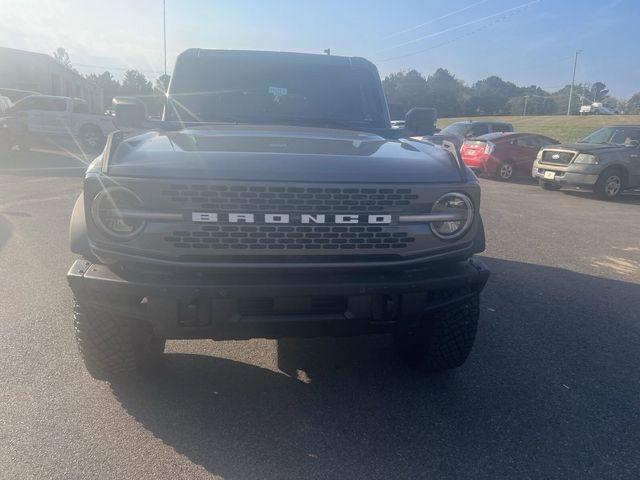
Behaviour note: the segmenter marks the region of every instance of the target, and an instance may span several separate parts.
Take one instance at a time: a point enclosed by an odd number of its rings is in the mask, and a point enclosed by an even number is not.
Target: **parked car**
[[[485,135],[473,140],[465,140],[460,151],[464,163],[477,172],[495,177],[502,180],[509,180],[516,176],[529,176],[538,152],[541,148],[560,143],[558,141],[542,135],[530,133],[494,133]]]
[[[465,139],[476,138],[490,133],[501,132],[514,132],[513,124],[504,122],[482,121],[475,121],[469,120],[453,123],[444,128],[437,134],[430,136],[421,137],[421,140],[427,140],[433,143],[440,144],[445,140],[452,142],[459,152]]]
[[[36,95],[40,95],[40,93],[35,91],[15,89],[9,88],[0,88],[0,96],[4,96],[9,98],[14,104],[20,100],[28,96]]]
[[[3,96],[0,95],[0,113],[2,113],[9,109],[13,104],[13,103],[9,97]]]
[[[102,148],[108,134],[116,130],[113,121],[113,117],[89,113],[85,100],[75,98],[56,96],[35,95],[23,98],[5,112],[8,116],[25,118],[26,132],[22,132],[20,136],[29,138],[33,136],[71,136],[79,140],[83,147],[94,150]],[[13,141],[18,142],[14,136]]]
[[[582,115],[590,115],[588,114],[597,115],[615,115],[620,114],[617,108],[611,105],[605,104],[601,102],[593,102],[592,104],[586,105],[581,105],[579,112]]]
[[[598,197],[605,199],[615,199],[626,189],[640,187],[640,125],[620,125],[601,128],[574,144],[562,144],[542,149],[538,154],[531,173],[539,182],[541,187],[547,190],[557,190],[565,186],[572,186],[592,189]]]

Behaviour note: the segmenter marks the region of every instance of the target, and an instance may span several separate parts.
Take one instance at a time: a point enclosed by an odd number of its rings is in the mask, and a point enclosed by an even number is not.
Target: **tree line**
[[[109,70],[99,74],[92,73],[83,76],[88,80],[98,86],[103,91],[103,109],[111,109],[113,98],[117,96],[134,96],[140,98],[147,106],[149,113],[156,115],[161,114],[163,109],[165,94],[168,88],[170,79],[169,75],[160,75],[153,84],[142,72],[134,69],[130,69],[125,71],[122,81],[117,80]],[[63,48],[59,46],[52,54],[53,58],[67,68],[79,73],[73,66],[68,52]]]
[[[161,114],[163,109],[165,94],[168,88],[170,77],[169,75],[160,75],[153,84],[141,71],[131,69],[126,71],[121,82],[114,78],[111,72],[107,71],[100,74],[92,74],[86,75],[87,79],[102,89],[103,95],[104,108],[107,109],[111,108],[113,98],[117,96],[135,96],[141,99],[145,103],[150,114],[157,115]]]
[[[546,91],[538,85],[518,86],[497,76],[490,76],[469,86],[445,69],[440,68],[426,78],[415,69],[393,73],[385,77],[382,82],[393,119],[402,119],[407,111],[413,107],[435,107],[442,118],[451,117],[497,115],[554,115],[567,113],[570,84],[554,92]],[[603,82],[596,82],[592,84],[576,84],[573,89],[571,114],[578,114],[581,104],[590,104],[594,102],[603,102],[611,105],[619,111],[631,114],[640,114],[640,91],[626,101],[613,97]]]
[[[546,115],[567,114],[570,85],[551,93],[536,85],[520,86],[496,76],[490,76],[469,86],[445,69],[439,68],[427,77],[413,69],[390,74],[381,81],[388,101],[392,119],[402,119],[408,110],[414,107],[435,107],[440,118],[465,116],[506,115]],[[98,74],[91,74],[84,76],[103,90],[104,109],[110,109],[114,96],[137,96],[145,102],[150,113],[161,114],[164,102],[164,96],[168,88],[170,75],[160,75],[153,84],[140,70],[126,70],[121,82],[108,71]],[[640,115],[640,91],[625,101],[612,96],[603,81],[590,84],[578,84],[574,86],[571,113],[578,114],[580,105],[595,102],[604,102],[613,106],[621,112]],[[68,53],[61,47],[53,53],[54,58],[68,68],[73,69]]]

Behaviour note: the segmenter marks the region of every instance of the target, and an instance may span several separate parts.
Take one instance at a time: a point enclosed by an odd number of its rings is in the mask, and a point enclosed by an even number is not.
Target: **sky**
[[[575,52],[579,50],[576,83],[604,82],[615,96],[627,98],[640,90],[640,0],[397,0],[384,2],[373,0],[258,1],[228,0],[166,0],[167,63],[170,72],[177,54],[190,47],[289,51],[319,53],[330,47],[332,54],[364,57],[376,63],[382,77],[398,70],[416,69],[427,76],[441,66],[468,84],[495,74],[519,85],[536,84],[552,92],[570,83]],[[67,50],[74,66],[83,73],[110,71],[119,79],[127,68],[136,68],[153,80],[164,71],[162,0],[0,0],[0,46],[50,53],[60,46]]]

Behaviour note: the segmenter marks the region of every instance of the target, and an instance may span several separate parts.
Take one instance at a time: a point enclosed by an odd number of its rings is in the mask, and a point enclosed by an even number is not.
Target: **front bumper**
[[[120,270],[78,259],[68,272],[68,280],[77,299],[96,308],[125,316],[149,321],[158,335],[165,338],[193,338],[242,339],[256,337],[270,338],[305,336],[345,335],[391,331],[399,325],[419,322],[425,312],[468,300],[483,290],[490,272],[478,258],[436,265],[426,268],[400,271],[334,272],[312,275],[288,272],[255,273],[149,272]]]
[[[598,173],[586,173],[570,171],[571,166],[567,167],[563,167],[543,164],[535,164],[532,168],[532,177],[539,180],[546,182],[560,185],[573,186],[592,188],[598,180]],[[553,172],[553,178],[549,178],[545,176],[545,172]]]

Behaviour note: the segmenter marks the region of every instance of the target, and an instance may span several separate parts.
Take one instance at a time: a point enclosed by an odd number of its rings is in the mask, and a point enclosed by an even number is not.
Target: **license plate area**
[[[192,327],[198,327],[210,325],[212,320],[211,309],[211,301],[208,299],[182,299],[177,302],[178,323],[183,326]]]
[[[262,298],[248,298],[238,299],[237,308],[239,315],[244,316],[298,315],[341,314],[348,310],[348,297],[288,297]]]
[[[372,316],[372,305],[376,303],[371,296],[334,296],[304,297],[258,297],[218,299],[209,298],[177,299],[177,310],[178,324],[183,327],[204,327],[226,322],[259,321],[272,321],[277,318],[281,321],[291,320],[299,320],[305,317],[310,320],[330,316],[338,318],[368,318]]]
[[[547,171],[544,172],[544,179],[554,180],[555,178],[556,172],[547,170]]]

